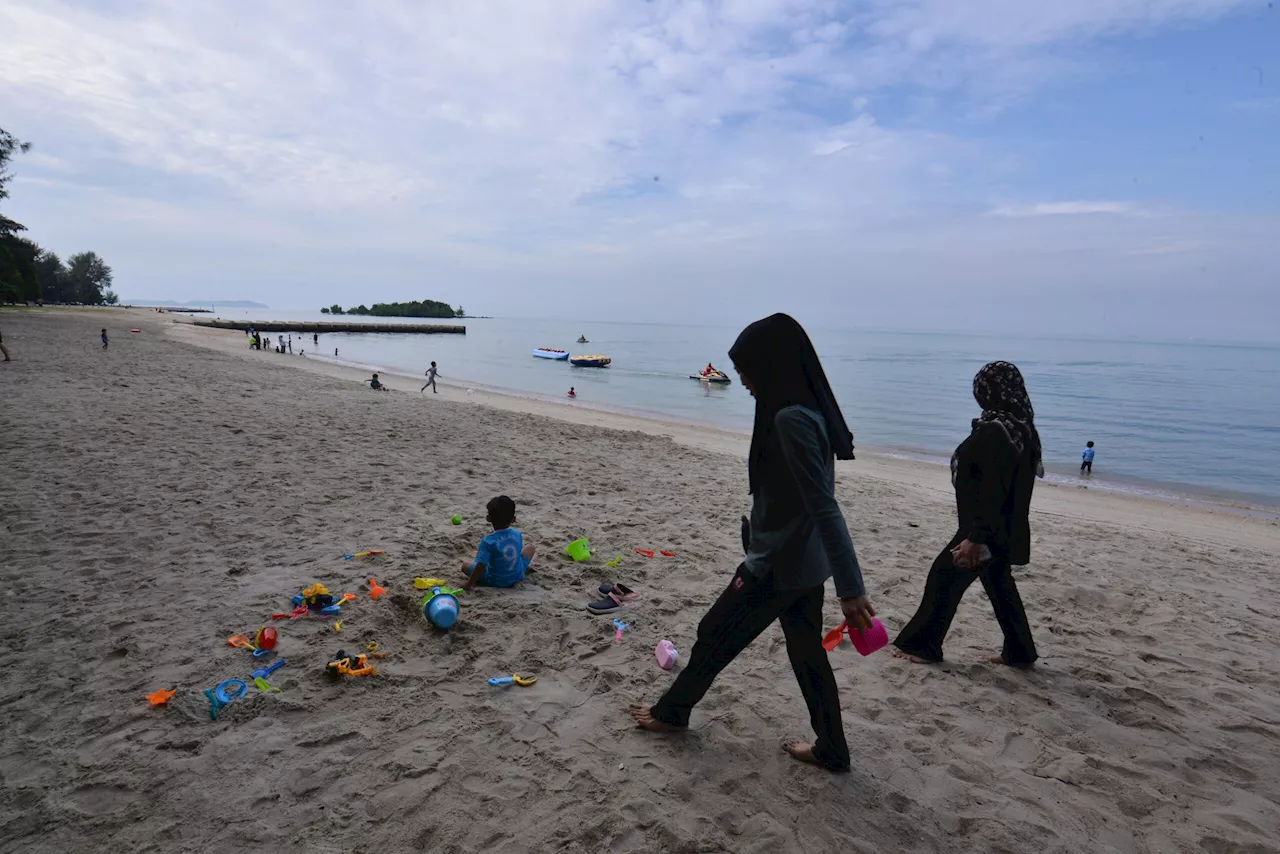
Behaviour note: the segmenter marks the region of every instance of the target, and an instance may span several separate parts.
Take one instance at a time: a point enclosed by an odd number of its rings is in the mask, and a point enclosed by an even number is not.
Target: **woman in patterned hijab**
[[[982,581],[1005,637],[1002,653],[986,660],[1026,668],[1038,658],[1025,611],[1012,575],[1012,565],[1026,565],[1030,559],[1029,508],[1035,477],[1043,477],[1041,442],[1034,423],[1034,411],[1020,370],[1010,362],[996,361],[985,365],[973,379],[973,393],[983,412],[972,423],[971,434],[958,446],[951,460],[951,478],[956,494],[959,529],[930,569],[922,602],[914,617],[895,640],[896,656],[918,663],[933,663],[943,660],[942,644],[964,592],[975,578]]]

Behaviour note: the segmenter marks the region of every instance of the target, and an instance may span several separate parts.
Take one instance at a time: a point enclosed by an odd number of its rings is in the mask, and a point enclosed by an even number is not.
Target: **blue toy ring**
[[[247,693],[247,685],[243,680],[235,679],[225,681],[217,686],[214,693],[218,701],[224,705],[242,697]]]

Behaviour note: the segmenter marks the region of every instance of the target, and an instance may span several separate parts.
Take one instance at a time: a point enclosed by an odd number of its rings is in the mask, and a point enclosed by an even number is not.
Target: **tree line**
[[[341,306],[336,304],[320,309],[321,313],[336,315],[354,315],[400,317],[445,318],[466,316],[461,305],[456,309],[445,303],[432,300],[395,303],[378,303],[369,308],[362,304],[356,307],[344,310]]]
[[[19,235],[26,227],[0,213],[0,302],[59,302],[115,305],[119,300],[112,289],[112,270],[97,253],[90,251],[73,254],[64,262],[58,255]],[[0,127],[0,202],[9,197],[8,184],[13,176],[7,169],[13,156],[28,151],[32,144],[19,140]]]

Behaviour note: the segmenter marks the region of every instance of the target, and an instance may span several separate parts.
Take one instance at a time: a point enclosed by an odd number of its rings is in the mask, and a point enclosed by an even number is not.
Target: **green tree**
[[[7,186],[13,175],[8,170],[8,164],[14,154],[29,151],[31,143],[21,141],[0,127],[0,201],[9,197]],[[0,236],[7,236],[26,229],[24,226],[0,214]]]
[[[119,301],[118,295],[112,290],[106,290],[103,295],[104,303],[108,305],[117,305]]]
[[[102,304],[106,298],[104,292],[110,288],[113,278],[111,269],[95,252],[89,251],[75,254],[69,257],[67,278],[70,292],[70,301],[98,305]]]
[[[344,312],[341,306],[337,304],[335,304],[330,307],[329,312],[334,315],[343,315]]]
[[[320,309],[320,313],[325,314],[327,315],[331,313],[331,309],[328,307],[323,307]]]
[[[67,270],[57,254],[48,250],[42,250],[35,260],[36,273],[39,283],[43,300],[51,302],[64,302],[69,301],[68,294]]]
[[[460,304],[456,311],[455,317],[465,317],[465,313],[463,308]]]

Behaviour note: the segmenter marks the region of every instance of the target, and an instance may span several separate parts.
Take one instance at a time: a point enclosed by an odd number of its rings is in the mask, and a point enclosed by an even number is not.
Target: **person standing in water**
[[[1082,463],[1080,469],[1081,473],[1087,473],[1091,475],[1092,471],[1092,465],[1095,454],[1094,441],[1088,441],[1086,446],[1082,454]]]
[[[319,346],[318,345],[318,333],[313,333],[313,345]]]
[[[571,399],[576,398],[576,392],[574,387],[571,387],[566,395]]]
[[[436,362],[432,360],[430,367],[425,374],[427,381],[425,385],[420,389],[420,393],[425,391],[426,387],[431,387],[434,393],[438,393],[436,386],[436,378],[439,374]]]
[[[841,611],[851,627],[870,628],[875,611],[867,595],[848,528],[834,494],[834,459],[853,459],[853,439],[808,336],[793,318],[779,313],[747,326],[729,352],[744,385],[755,398],[755,418],[748,469],[753,504],[746,539],[746,557],[721,595],[701,621],[689,662],[656,704],[631,706],[630,713],[638,728],[658,732],[686,730],[692,711],[720,672],[776,619],[782,627],[790,661],[806,702],[817,739],[812,743],[786,740],[782,748],[794,758],[835,771],[848,771],[851,761],[843,730],[837,685],[822,643],[824,584],[833,575]]]
[[[980,578],[1004,635],[1003,653],[984,660],[1022,668],[1030,667],[1038,657],[1022,601],[1012,575],[1012,565],[1026,565],[1030,559],[1029,509],[1036,476],[1043,477],[1041,441],[1034,423],[1034,412],[1020,371],[1011,363],[999,361],[986,364],[973,379],[973,394],[983,413],[972,421],[972,432],[957,448],[951,459],[951,478],[955,490],[959,529],[931,566],[919,610],[894,641],[895,656],[916,663],[935,663],[943,660],[942,645],[964,592],[974,580]]]

